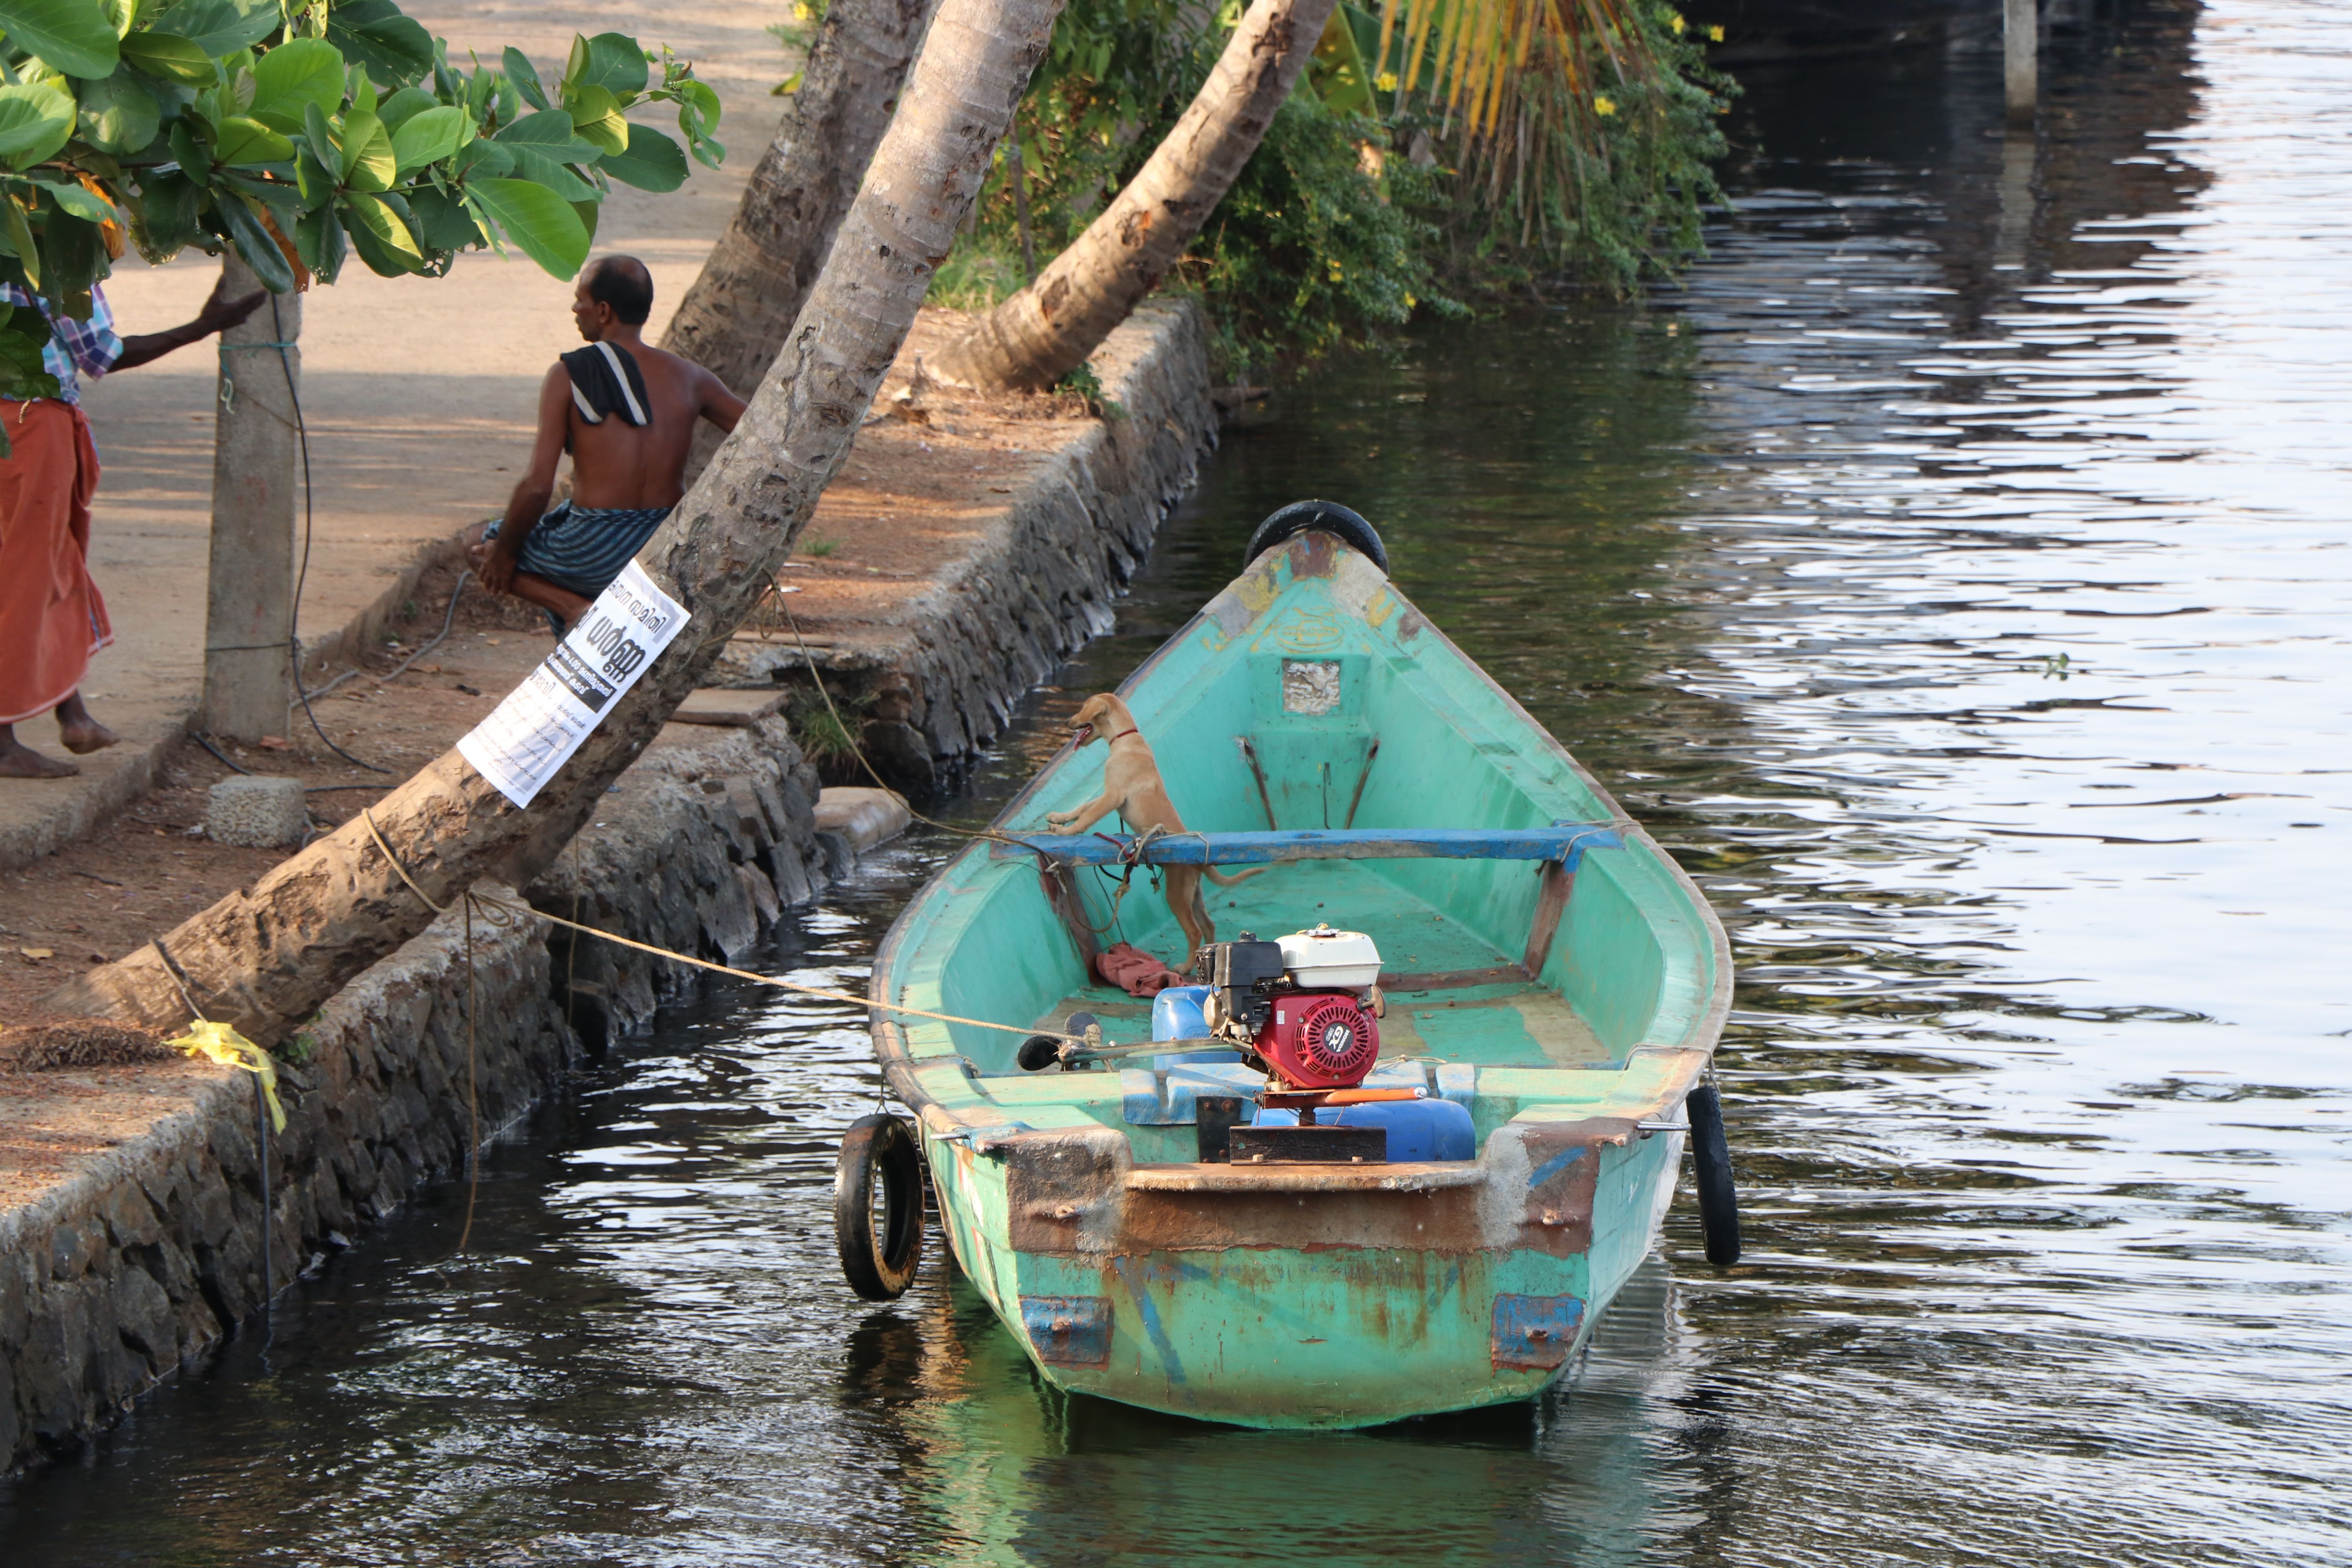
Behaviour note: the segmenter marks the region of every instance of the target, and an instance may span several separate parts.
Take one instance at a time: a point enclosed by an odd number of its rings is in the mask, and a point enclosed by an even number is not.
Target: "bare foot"
[[[30,779],[52,779],[74,776],[80,772],[77,766],[47,757],[26,747],[11,738],[0,742],[0,776]]]
[[[60,722],[60,742],[68,752],[76,755],[89,754],[119,743],[119,736],[93,719],[86,718],[79,722]]]
[[[58,704],[55,711],[59,723],[61,741],[68,751],[77,755],[90,753],[118,744],[119,737],[93,718],[78,689]]]

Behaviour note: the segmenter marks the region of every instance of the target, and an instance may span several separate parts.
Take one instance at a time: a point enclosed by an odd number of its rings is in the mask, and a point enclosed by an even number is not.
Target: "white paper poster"
[[[526,807],[682,628],[688,614],[632,562],[586,611],[551,654],[503,700],[489,716],[457,743],[462,756],[518,807]]]

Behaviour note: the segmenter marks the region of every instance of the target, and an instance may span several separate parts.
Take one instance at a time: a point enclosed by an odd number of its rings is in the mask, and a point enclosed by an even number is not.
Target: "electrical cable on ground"
[[[225,754],[203,731],[191,731],[191,737],[217,760],[236,773],[251,776],[250,771],[236,763]]]
[[[475,576],[471,567],[460,571],[448,601],[443,627],[434,637],[420,647],[397,667],[384,675],[373,677],[379,686],[385,685],[404,674],[420,659],[447,638],[453,626],[455,611],[465,583]],[[323,698],[341,684],[365,672],[362,667],[355,667],[341,674],[311,693],[312,698]]]

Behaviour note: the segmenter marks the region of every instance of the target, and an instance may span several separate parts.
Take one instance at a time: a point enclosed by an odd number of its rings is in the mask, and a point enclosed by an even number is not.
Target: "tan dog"
[[[1181,834],[1188,831],[1173,805],[1150,745],[1140,734],[1129,709],[1115,695],[1101,692],[1087,700],[1072,721],[1073,740],[1081,748],[1098,737],[1108,742],[1102,794],[1073,812],[1048,814],[1047,825],[1076,834],[1088,831],[1106,816],[1117,811],[1132,833]],[[1191,946],[1181,969],[1189,970],[1202,948],[1215,941],[1215,931],[1202,892],[1202,875],[1222,886],[1234,885],[1261,873],[1259,869],[1229,876],[1209,867],[1160,866],[1167,900]]]

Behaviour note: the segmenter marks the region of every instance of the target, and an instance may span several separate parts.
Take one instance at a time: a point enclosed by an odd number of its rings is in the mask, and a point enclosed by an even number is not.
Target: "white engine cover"
[[[1304,989],[1345,989],[1360,991],[1377,984],[1381,972],[1381,958],[1371,939],[1364,933],[1334,930],[1325,924],[1277,939],[1286,971],[1294,984]]]

